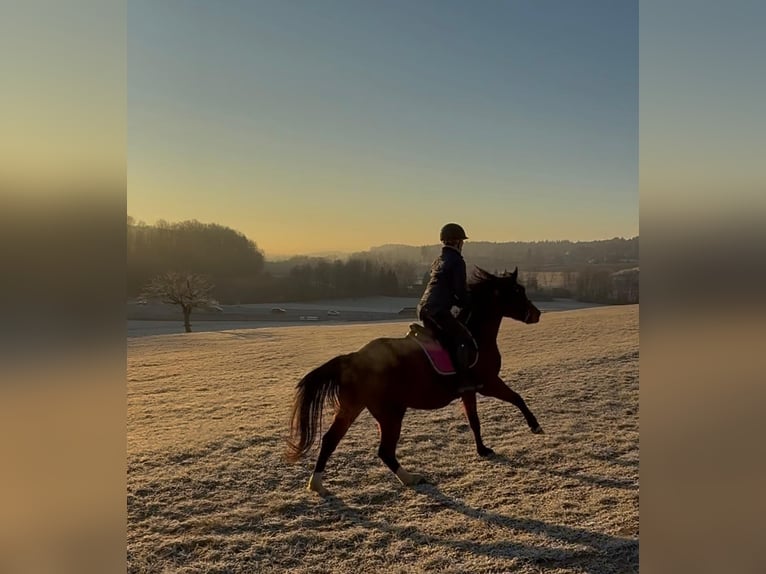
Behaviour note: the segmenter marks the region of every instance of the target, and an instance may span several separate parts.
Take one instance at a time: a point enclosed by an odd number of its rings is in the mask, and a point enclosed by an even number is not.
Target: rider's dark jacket
[[[434,315],[445,311],[449,312],[453,306],[464,308],[469,304],[469,297],[466,281],[466,265],[461,253],[455,248],[448,246],[444,246],[440,255],[434,261],[431,268],[429,281],[418,305],[417,311],[420,318],[424,315]]]

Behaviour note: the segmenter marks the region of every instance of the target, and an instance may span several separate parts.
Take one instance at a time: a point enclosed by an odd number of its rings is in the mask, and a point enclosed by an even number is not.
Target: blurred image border
[[[766,122],[760,103],[766,83],[758,68],[765,41],[758,31],[766,19],[764,5],[740,0],[728,4],[684,1],[670,3],[651,1],[640,4],[640,114],[641,322],[640,418],[641,426],[641,568],[648,572],[756,572],[760,567],[758,538],[764,507],[764,430],[760,410],[764,400],[763,269],[766,252],[764,217],[766,181],[757,150],[763,151]]]

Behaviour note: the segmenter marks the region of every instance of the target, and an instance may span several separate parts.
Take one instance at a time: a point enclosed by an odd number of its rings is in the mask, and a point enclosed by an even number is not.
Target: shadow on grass
[[[443,493],[435,485],[422,485],[414,489],[417,493],[431,500],[431,511],[437,512],[445,509],[508,531],[507,538],[501,542],[487,543],[471,540],[471,532],[466,532],[464,539],[453,539],[426,534],[412,526],[402,526],[373,518],[380,508],[367,506],[367,501],[359,500],[362,506],[350,506],[341,497],[331,496],[325,499],[321,505],[325,519],[334,520],[336,525],[357,526],[380,533],[379,543],[385,544],[406,538],[419,545],[441,547],[469,555],[480,555],[495,559],[500,558],[510,559],[517,558],[540,567],[576,567],[592,573],[622,573],[638,571],[638,540],[599,533],[583,528],[554,524],[527,518],[518,518],[470,506]],[[554,543],[548,545],[526,544],[514,541],[514,533],[537,535]],[[373,503],[378,505],[397,504],[402,493],[393,490],[389,495],[380,494]],[[565,545],[578,545],[574,549],[556,545],[556,540]]]
[[[517,560],[542,570],[564,568],[603,574],[636,572],[638,568],[638,540],[604,534],[581,527],[563,525],[505,514],[470,505],[441,491],[436,485],[422,485],[412,489],[387,484],[347,494],[320,499],[302,491],[303,482],[292,478],[288,483],[268,487],[275,494],[268,504],[244,505],[248,510],[234,509],[229,501],[222,507],[201,508],[199,499],[193,503],[194,515],[189,515],[189,505],[166,505],[152,510],[162,515],[164,522],[151,525],[151,530],[168,536],[171,543],[181,532],[195,540],[194,553],[188,554],[188,548],[171,546],[164,550],[176,564],[192,564],[210,551],[222,551],[240,557],[251,552],[250,559],[263,566],[267,559],[262,549],[240,548],[234,546],[242,536],[257,533],[257,539],[274,540],[275,545],[288,544],[292,550],[278,557],[268,554],[268,561],[285,570],[297,569],[311,550],[344,532],[350,544],[373,550],[374,555],[384,555],[397,543],[408,541],[415,547],[443,549],[447,555],[459,555],[463,564],[470,564],[474,559],[491,560],[497,565],[509,560]],[[440,521],[454,522],[456,529],[437,533],[412,523],[406,511],[399,515],[395,509],[406,508],[413,500],[413,496],[420,501],[418,509],[431,517],[427,519],[433,526]],[[193,495],[212,500],[221,483],[213,478],[194,481]],[[246,491],[253,477],[244,472],[230,477],[244,482],[233,490]],[[500,534],[490,541],[478,539],[473,533],[487,530],[483,525]],[[456,513],[479,523],[473,529],[462,520],[453,520]],[[284,490],[284,497],[276,496],[280,485]],[[512,463],[500,455],[496,460]],[[136,509],[132,507],[131,516],[136,519]],[[207,518],[199,516],[201,510]]]
[[[517,469],[524,468],[534,470],[543,474],[574,480],[600,487],[621,489],[632,491],[638,491],[638,485],[634,479],[616,479],[589,475],[581,473],[575,470],[557,470],[531,465],[518,460],[514,460],[503,454],[496,453],[484,459],[491,463],[506,465]]]

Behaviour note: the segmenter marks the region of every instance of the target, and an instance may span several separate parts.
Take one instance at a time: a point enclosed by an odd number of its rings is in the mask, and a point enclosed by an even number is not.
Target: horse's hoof
[[[477,449],[479,456],[484,457],[490,456],[495,454],[495,453],[492,448],[484,447],[480,449]]]
[[[428,484],[429,482],[427,478],[425,476],[417,474],[412,474],[411,477],[411,481],[410,481],[408,486],[413,486],[421,484]]]
[[[316,492],[319,496],[323,497],[327,497],[330,495],[330,491],[324,487],[322,486],[317,488],[310,485],[305,489],[311,492]]]
[[[410,487],[414,486],[418,484],[426,484],[430,483],[426,477],[422,475],[410,473],[403,468],[399,467],[396,472],[396,476],[403,485]]]
[[[308,483],[306,488],[308,491],[315,492],[321,496],[324,497],[328,496],[331,493],[323,486],[322,479],[322,473],[315,472],[312,475]]]
[[[544,432],[541,426],[539,425],[532,429],[531,428],[531,432],[535,434],[544,434]]]

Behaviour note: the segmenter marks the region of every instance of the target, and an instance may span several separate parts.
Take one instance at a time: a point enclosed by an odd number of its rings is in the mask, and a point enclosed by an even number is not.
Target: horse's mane
[[[488,288],[493,287],[501,278],[497,276],[477,266],[476,266],[468,283],[468,287],[471,292],[478,292]]]

